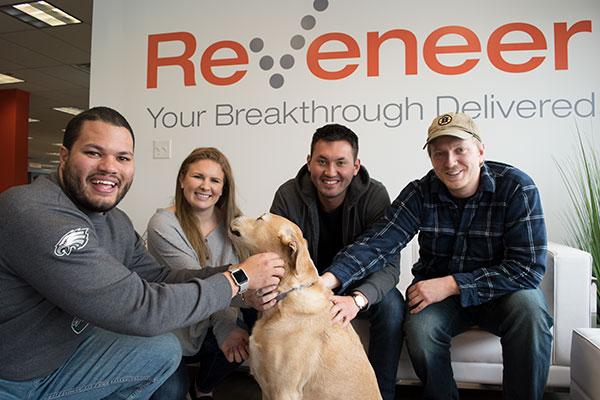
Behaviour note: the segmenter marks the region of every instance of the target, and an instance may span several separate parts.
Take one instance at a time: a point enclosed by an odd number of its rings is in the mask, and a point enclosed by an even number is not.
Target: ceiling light
[[[61,155],[57,152],[46,152],[45,154],[48,155],[57,156]]]
[[[55,146],[59,146],[59,147],[63,145],[62,143],[56,142],[55,143],[51,143],[51,145]]]
[[[0,11],[1,11],[22,21],[38,28],[71,24],[81,23],[81,21],[68,14],[51,4],[44,1],[38,1],[36,2],[24,3],[4,6],[0,7]]]
[[[0,84],[7,84],[24,82],[25,81],[9,75],[1,74],[0,75]]]
[[[73,115],[77,115],[84,111],[85,110],[74,107],[55,107],[54,110],[69,114]]]
[[[33,140],[34,138],[35,137],[29,136],[28,135],[28,140]]]
[[[38,122],[41,120],[30,118],[28,118],[28,122],[31,123]]]

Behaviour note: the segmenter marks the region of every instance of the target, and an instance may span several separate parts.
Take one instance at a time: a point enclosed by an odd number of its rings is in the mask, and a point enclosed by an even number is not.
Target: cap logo
[[[452,120],[452,116],[447,114],[444,115],[438,119],[438,125],[443,126],[449,124]]]
[[[88,242],[89,235],[88,234],[88,228],[77,228],[69,231],[56,243],[54,251],[54,255],[61,257],[66,255],[70,255],[73,250],[78,250],[84,248]]]

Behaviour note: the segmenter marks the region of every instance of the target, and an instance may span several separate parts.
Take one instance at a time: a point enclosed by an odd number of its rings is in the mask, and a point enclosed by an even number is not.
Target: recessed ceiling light
[[[61,155],[57,152],[46,152],[45,154],[48,155],[57,156]]]
[[[10,5],[0,7],[0,11],[5,13],[35,27],[39,28],[81,23],[81,21],[77,19],[51,4],[44,1],[36,1],[38,2],[33,2]]]
[[[39,122],[41,120],[30,118],[28,118],[28,122],[31,123]]]
[[[62,146],[62,143],[55,142],[57,143],[51,143],[51,145],[56,146]]]
[[[25,81],[9,75],[1,74],[0,75],[0,84],[7,84],[24,82]]]
[[[54,110],[69,114],[73,115],[77,115],[84,111],[85,110],[74,107],[55,107]]]
[[[34,138],[35,137],[29,136],[28,135],[28,140],[33,140]]]

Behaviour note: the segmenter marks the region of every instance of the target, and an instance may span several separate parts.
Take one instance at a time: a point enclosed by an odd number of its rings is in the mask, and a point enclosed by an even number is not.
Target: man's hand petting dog
[[[280,293],[276,290],[277,286],[275,284],[270,286],[255,290],[250,290],[243,295],[243,299],[246,304],[255,309],[259,311],[264,311],[269,309],[273,307],[277,302],[277,297]]]
[[[332,296],[331,301],[333,304],[331,308],[330,313],[333,323],[340,323],[344,327],[348,325],[356,316],[360,310],[357,305],[352,296]]]

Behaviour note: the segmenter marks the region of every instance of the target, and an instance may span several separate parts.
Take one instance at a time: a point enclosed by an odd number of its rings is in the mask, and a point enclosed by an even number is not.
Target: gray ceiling
[[[50,3],[82,21],[82,24],[43,28],[35,28],[0,12],[0,73],[13,75],[26,81],[22,83],[0,85],[0,90],[11,89],[20,89],[30,93],[30,117],[41,121],[29,124],[29,154],[30,162],[43,164],[50,168],[50,161],[59,158],[45,153],[54,153],[58,151],[58,147],[51,144],[62,141],[62,130],[72,116],[53,110],[52,107],[69,106],[87,109],[89,100],[89,73],[92,14],[92,0],[46,0]],[[0,5],[14,4],[24,1],[12,0],[0,0]]]

